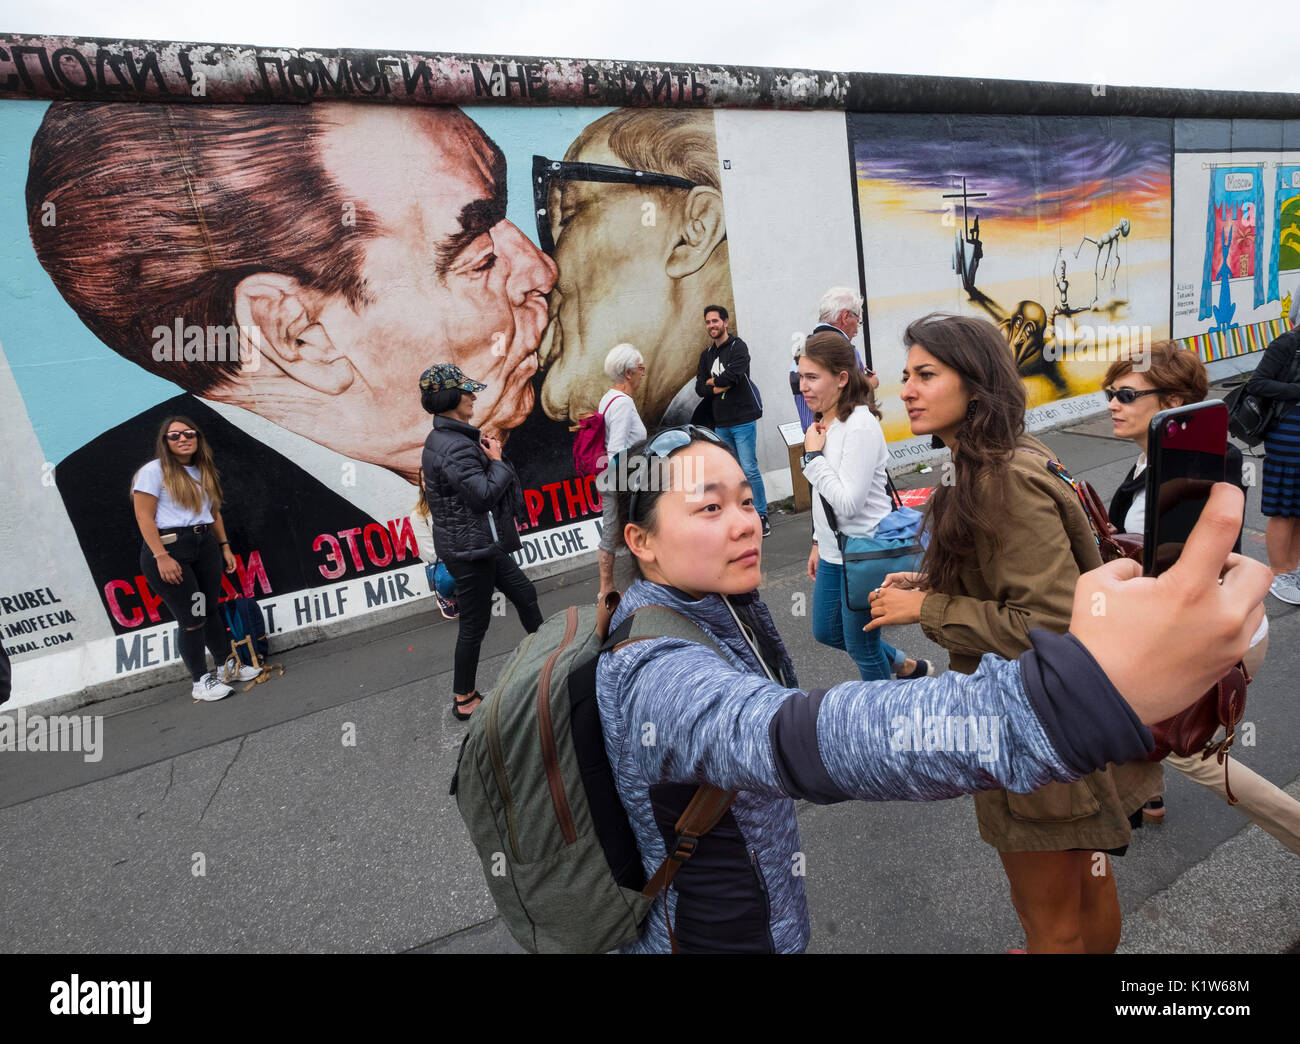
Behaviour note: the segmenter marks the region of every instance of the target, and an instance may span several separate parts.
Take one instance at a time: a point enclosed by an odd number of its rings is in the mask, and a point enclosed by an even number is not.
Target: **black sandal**
[[[471,711],[461,712],[461,708],[482,699],[481,694],[475,689],[468,695],[463,698],[454,696],[454,702],[453,713],[456,719],[463,722],[469,720],[473,712]]]

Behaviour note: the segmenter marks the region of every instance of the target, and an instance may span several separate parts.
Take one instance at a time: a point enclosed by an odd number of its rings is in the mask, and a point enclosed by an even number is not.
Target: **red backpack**
[[[580,476],[592,476],[601,474],[609,464],[605,449],[605,431],[604,410],[584,416],[579,422],[573,445],[573,460],[576,473]],[[606,406],[606,410],[617,400],[616,395]]]

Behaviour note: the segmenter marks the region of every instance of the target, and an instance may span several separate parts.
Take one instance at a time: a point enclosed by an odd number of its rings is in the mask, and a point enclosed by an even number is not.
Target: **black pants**
[[[510,556],[497,549],[490,557],[471,561],[443,560],[456,583],[456,599],[459,612],[459,629],[454,662],[454,694],[466,695],[475,689],[480,649],[490,622],[494,590],[499,589],[514,605],[526,630],[531,634],[541,626],[542,618],[534,586]]]
[[[222,557],[215,531],[210,527],[201,535],[189,530],[178,531],[176,541],[163,546],[182,568],[181,583],[171,584],[162,579],[153,553],[146,544],[142,546],[140,558],[141,568],[151,590],[161,598],[180,626],[179,641],[180,653],[195,682],[207,672],[204,645],[211,651],[216,665],[220,666],[229,655],[229,642],[225,626],[217,607],[221,593]]]

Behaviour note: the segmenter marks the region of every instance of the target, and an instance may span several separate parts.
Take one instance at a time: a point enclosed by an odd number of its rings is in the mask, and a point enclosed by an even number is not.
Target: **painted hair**
[[[606,134],[610,151],[629,168],[682,177],[698,185],[720,190],[719,168],[713,113],[707,110],[677,110],[624,108],[597,119],[581,132],[567,151],[566,159],[577,160],[590,142]]]
[[[242,279],[262,271],[284,274],[321,295],[339,295],[357,312],[373,300],[361,270],[370,241],[385,229],[363,201],[349,199],[325,165],[323,149],[334,124],[326,105],[130,105],[76,101],[50,104],[32,140],[26,190],[28,228],[38,259],[65,300],[99,339],[126,359],[198,395],[232,381],[241,370],[233,295]],[[505,156],[462,111],[451,108],[410,110],[408,133],[435,133],[447,149],[476,155],[498,189],[493,205],[505,210]],[[208,347],[224,346],[223,357],[176,361],[154,358],[155,330],[172,328],[177,321],[207,332]],[[58,225],[45,223],[46,208],[55,205]]]

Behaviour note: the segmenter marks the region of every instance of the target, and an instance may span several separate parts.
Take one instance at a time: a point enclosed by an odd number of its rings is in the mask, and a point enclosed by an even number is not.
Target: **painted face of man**
[[[554,256],[560,272],[550,304],[551,321],[540,351],[542,365],[549,367],[541,392],[543,408],[551,418],[573,420],[594,408],[610,384],[603,371],[603,360],[610,347],[625,341],[636,345],[646,354],[647,375],[637,401],[645,416],[656,417],[693,373],[698,345],[679,361],[671,354],[676,345],[663,344],[677,317],[670,265],[679,210],[688,195],[686,191],[578,181],[556,181],[553,212]],[[568,151],[567,160],[623,167],[627,164],[610,150],[607,135],[600,134]]]
[[[554,284],[556,267],[505,217],[504,167],[477,125],[457,110],[366,110],[362,114],[342,117],[322,147],[322,160],[348,198],[355,199],[377,218],[382,231],[367,244],[363,271],[369,302],[354,311],[342,299],[329,302],[318,320],[358,371],[374,410],[352,410],[359,423],[427,430],[428,422],[413,391],[421,371],[432,362],[447,361],[488,386],[476,399],[473,423],[486,431],[506,431],[522,423],[533,405],[531,379],[537,368],[536,350],[547,321],[546,295]]]

